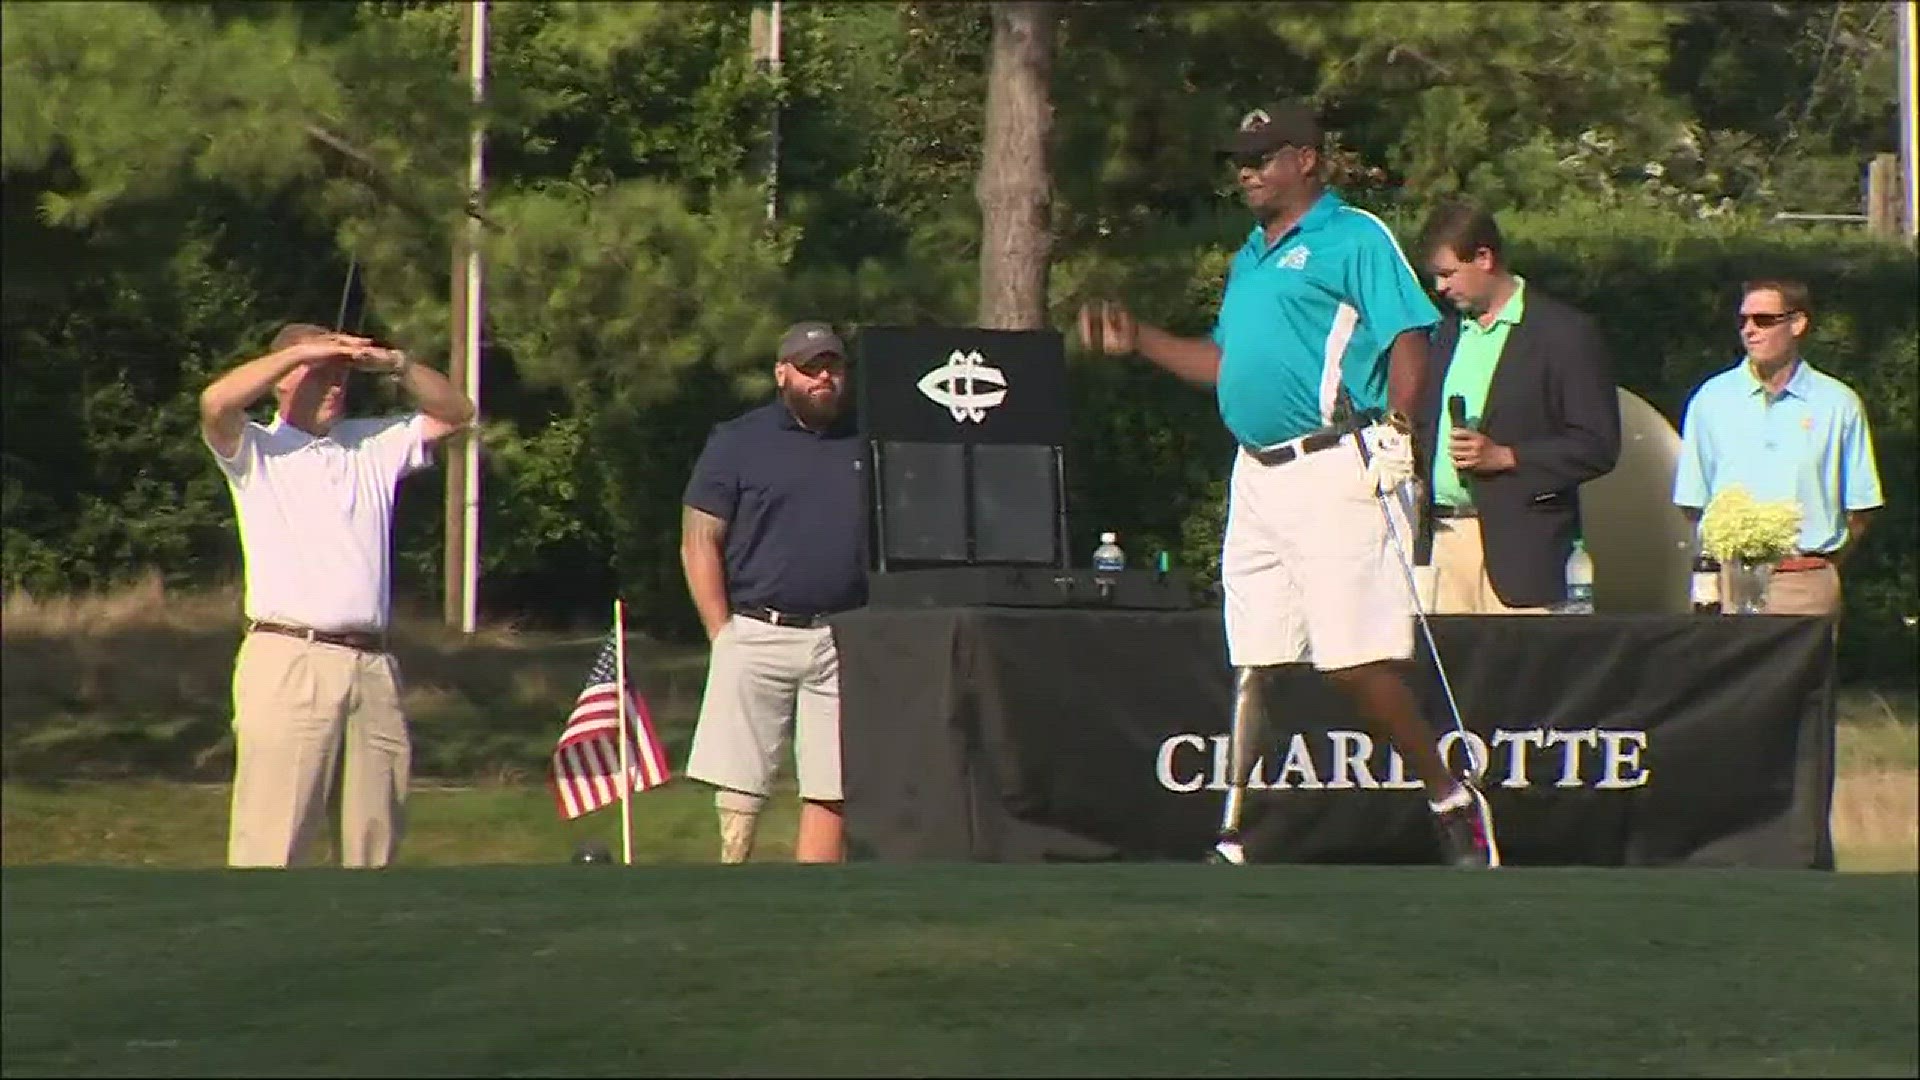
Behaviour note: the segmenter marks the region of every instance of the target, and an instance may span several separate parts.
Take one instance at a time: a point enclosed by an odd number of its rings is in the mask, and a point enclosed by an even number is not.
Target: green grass
[[[232,746],[229,725],[231,665],[239,634],[237,592],[167,593],[156,579],[113,595],[40,599],[8,595],[0,633],[0,864],[71,863],[190,868],[221,865]],[[578,841],[592,836],[618,850],[618,818],[607,810],[573,824],[561,823],[543,786],[554,741],[599,645],[598,636],[491,628],[468,638],[415,611],[395,624],[414,746],[415,781],[403,866],[563,862]],[[1913,870],[1920,862],[1915,793],[1920,751],[1915,692],[1908,690],[1846,690],[1839,695],[1838,783],[1832,820],[1840,864],[1845,869]],[[629,654],[673,763],[684,763],[705,675],[705,650],[629,634]],[[696,785],[679,782],[635,800],[636,860],[647,862],[704,862],[713,858],[717,843],[708,796]],[[773,861],[790,855],[794,810],[789,787],[775,800],[761,831],[760,857]],[[323,861],[331,852],[324,844],[312,856]]]
[[[17,780],[0,784],[0,865],[70,864],[214,869],[223,865],[228,791],[224,783],[184,783],[161,780]],[[620,852],[618,812],[609,808],[574,822],[562,822],[544,785],[518,780],[460,785],[418,784],[410,799],[408,830],[401,848],[400,866],[557,863],[565,861],[581,841],[599,840]],[[1862,710],[1843,718],[1838,737],[1839,778],[1834,815],[1839,869],[1865,872],[1913,871],[1920,866],[1920,846],[1916,846],[1915,726],[1907,721],[1877,717]],[[645,863],[710,862],[716,857],[717,839],[709,791],[698,785],[679,780],[635,798],[633,814],[634,861]],[[791,775],[784,775],[763,819],[755,861],[790,859],[796,812]],[[330,833],[309,854],[309,863],[323,864],[336,856]]]
[[[1912,771],[1920,767],[1920,705],[1915,690],[1887,691],[1860,688],[1839,690],[1836,694],[1837,750],[1837,770],[1842,775],[1858,775],[1877,772]]]
[[[0,862],[5,865],[66,864],[160,868],[218,868],[224,866],[229,792],[225,785],[143,781],[82,781],[54,783],[9,783],[0,788]],[[571,822],[561,819],[548,788],[531,785],[482,784],[469,787],[418,786],[409,797],[407,829],[400,848],[399,866],[563,863],[583,841],[600,840],[617,856],[621,850],[619,810],[610,807]],[[712,862],[717,859],[718,839],[710,790],[682,780],[637,796],[631,804],[635,863]],[[761,822],[755,861],[790,860],[798,806],[789,778],[777,785]],[[337,864],[337,807],[327,832],[306,856],[309,865]]]
[[[214,869],[223,865],[228,791],[224,783],[182,783],[162,780],[12,781],[0,785],[0,865],[76,864]],[[609,808],[574,822],[561,821],[546,787],[517,780],[450,786],[421,783],[410,796],[408,829],[401,848],[400,866],[558,863],[566,860],[579,842],[597,838],[618,854],[621,833],[617,811]],[[1834,814],[1839,869],[1865,872],[1913,871],[1920,866],[1920,846],[1915,846],[1917,731],[1912,722],[1856,709],[1844,711],[1838,736],[1839,777]],[[709,791],[696,784],[678,780],[633,800],[634,861],[646,863],[711,862],[718,844]],[[782,778],[763,820],[755,861],[790,859],[796,812],[790,772]],[[330,834],[308,856],[321,865],[335,855]]]
[[[263,873],[15,867],[4,874],[4,1072],[14,1074],[163,1075],[1915,1075],[1919,958],[1914,877],[1799,873],[1524,870],[1485,875],[1426,868],[859,865],[844,867],[481,868]]]

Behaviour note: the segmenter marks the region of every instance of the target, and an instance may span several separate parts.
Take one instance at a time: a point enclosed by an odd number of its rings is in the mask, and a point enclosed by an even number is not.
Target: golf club
[[[1483,778],[1488,765],[1474,749],[1475,743],[1465,728],[1455,696],[1420,597],[1417,579],[1412,562],[1401,539],[1398,524],[1388,499],[1393,498],[1399,501],[1408,521],[1413,521],[1412,510],[1406,497],[1406,485],[1404,481],[1390,493],[1375,490],[1375,498],[1385,521],[1391,543],[1401,566],[1418,625],[1432,657],[1446,701],[1451,719],[1465,748],[1469,764],[1467,778],[1477,785]],[[1362,429],[1356,427],[1353,433],[1363,467],[1371,465],[1371,456]]]

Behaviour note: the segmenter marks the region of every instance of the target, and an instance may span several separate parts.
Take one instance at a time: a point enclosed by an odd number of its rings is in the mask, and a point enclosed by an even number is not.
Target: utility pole
[[[470,134],[468,172],[468,210],[454,230],[451,277],[449,377],[463,389],[478,410],[480,405],[483,283],[479,240],[481,223],[477,215],[484,190],[484,123],[476,113]],[[444,622],[471,635],[477,624],[479,516],[479,438],[477,430],[464,434],[458,455],[449,455],[445,501]],[[476,111],[484,99],[487,0],[468,0],[461,11],[459,73],[469,81]]]
[[[1916,106],[1920,93],[1920,7],[1912,0],[1895,0],[1896,74],[1898,85],[1900,206],[1903,218],[1901,228],[1910,244],[1920,237],[1920,145],[1920,120],[1916,120]]]
[[[773,0],[769,9],[754,8],[750,18],[750,43],[756,66],[771,77],[777,87],[782,68],[782,0]],[[766,217],[769,222],[777,221],[781,143],[781,110],[777,97],[770,108],[766,170]]]

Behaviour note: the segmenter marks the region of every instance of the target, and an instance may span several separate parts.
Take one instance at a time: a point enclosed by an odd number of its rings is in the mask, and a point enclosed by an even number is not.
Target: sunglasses
[[[1300,148],[1290,146],[1284,146],[1263,153],[1255,154],[1231,154],[1231,162],[1236,169],[1260,170],[1279,159],[1283,155],[1291,151],[1296,151]]]
[[[807,377],[814,378],[828,372],[845,372],[847,365],[846,359],[830,354],[810,359],[803,363],[788,362],[790,366]]]
[[[1743,327],[1749,322],[1763,329],[1770,329],[1778,326],[1790,319],[1799,312],[1790,310],[1776,313],[1739,313],[1738,318],[1739,325]]]

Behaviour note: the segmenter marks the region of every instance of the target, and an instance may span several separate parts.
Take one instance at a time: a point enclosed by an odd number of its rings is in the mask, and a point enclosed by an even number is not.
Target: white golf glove
[[[1387,423],[1378,423],[1364,428],[1360,433],[1367,446],[1369,458],[1366,473],[1369,494],[1391,494],[1414,476],[1413,440],[1411,435]]]

